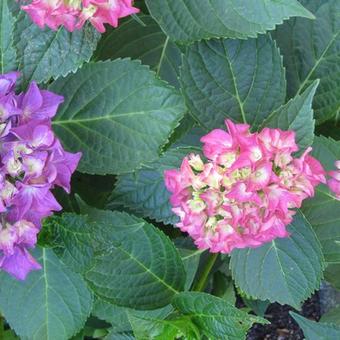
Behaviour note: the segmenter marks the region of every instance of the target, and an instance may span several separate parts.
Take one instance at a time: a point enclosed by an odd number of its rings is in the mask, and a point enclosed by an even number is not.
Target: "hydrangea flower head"
[[[0,76],[0,217],[0,268],[19,279],[24,279],[29,272],[40,268],[39,264],[31,255],[28,250],[36,245],[42,219],[61,209],[61,207],[54,197],[51,191],[55,186],[60,186],[69,192],[71,175],[75,170],[81,157],[81,153],[73,154],[65,151],[51,129],[51,119],[56,113],[59,104],[63,102],[64,98],[48,91],[39,89],[35,82],[31,83],[26,93],[16,94],[14,88],[18,73],[10,73]]]
[[[314,195],[314,188],[320,183],[326,183],[325,172],[321,164],[310,155],[310,147],[299,157],[293,157],[298,148],[294,132],[267,128],[258,133],[251,133],[247,124],[235,124],[230,120],[226,120],[227,131],[217,128],[201,138],[203,145],[203,154],[208,161],[204,162],[200,155],[191,154],[184,158],[180,169],[165,170],[165,185],[172,194],[170,200],[174,212],[181,219],[177,226],[192,237],[199,248],[208,249],[212,252],[230,253],[234,248],[257,247],[278,237],[290,236],[286,228],[292,221],[296,208],[300,208],[303,200]]]
[[[118,19],[133,14],[138,13],[139,9],[133,7],[133,0],[33,0],[30,4],[22,6],[21,8],[28,13],[34,23],[43,29],[46,26],[54,30],[58,29],[60,26],[64,26],[67,30],[72,32],[76,29],[81,29],[88,20],[100,33],[106,32],[104,24],[108,24],[114,27],[118,27]]]

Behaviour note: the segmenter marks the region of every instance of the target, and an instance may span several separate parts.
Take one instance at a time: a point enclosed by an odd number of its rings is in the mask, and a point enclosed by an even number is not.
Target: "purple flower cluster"
[[[0,75],[0,216],[0,268],[19,279],[25,279],[27,274],[32,270],[40,269],[40,265],[26,249],[35,247],[42,219],[62,209],[51,192],[54,186],[59,186],[69,192],[71,175],[75,170],[81,157],[81,153],[73,154],[65,151],[51,129],[51,118],[56,114],[58,107],[63,101],[64,98],[46,90],[40,90],[35,82],[31,83],[26,93],[15,94],[14,90],[18,76],[17,72]]]

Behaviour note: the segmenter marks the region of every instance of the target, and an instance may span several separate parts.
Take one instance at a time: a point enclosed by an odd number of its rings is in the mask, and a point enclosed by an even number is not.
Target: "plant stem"
[[[205,267],[198,281],[194,286],[193,290],[196,291],[202,292],[205,289],[207,282],[208,277],[213,266],[219,254],[217,253],[211,253],[208,258],[206,262]]]
[[[0,315],[0,339],[3,339],[5,337],[4,334],[4,326],[5,326],[4,322],[4,318]]]

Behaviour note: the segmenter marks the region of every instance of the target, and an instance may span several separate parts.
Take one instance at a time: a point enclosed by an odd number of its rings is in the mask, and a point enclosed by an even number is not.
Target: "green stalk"
[[[199,279],[195,285],[194,284],[193,290],[196,291],[201,292],[205,289],[210,272],[215,263],[216,260],[219,254],[217,253],[211,253],[208,258],[206,262],[205,267]]]

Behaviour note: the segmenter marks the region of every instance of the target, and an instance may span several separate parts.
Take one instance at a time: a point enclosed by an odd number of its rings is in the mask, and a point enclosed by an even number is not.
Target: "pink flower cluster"
[[[63,102],[63,97],[45,90],[40,90],[35,82],[31,83],[26,93],[15,95],[14,88],[19,73],[14,72],[0,76],[0,196],[0,268],[6,271],[19,279],[24,279],[29,271],[40,268],[40,266],[30,254],[27,249],[35,246],[42,219],[62,209],[50,191],[55,186],[59,186],[70,192],[70,179],[78,164],[81,154],[73,154],[65,151],[51,129],[51,119],[56,113],[59,104]]]
[[[234,124],[231,120],[226,120],[228,132],[217,128],[201,138],[203,144],[203,154],[208,160],[205,164],[199,155],[191,154],[184,158],[180,169],[165,170],[165,185],[172,194],[170,201],[173,206],[173,212],[181,218],[177,226],[192,237],[199,248],[208,249],[212,252],[230,253],[234,248],[257,247],[276,238],[289,236],[286,227],[291,221],[295,213],[294,208],[299,208],[305,198],[314,196],[314,186],[326,182],[324,169],[316,159],[309,155],[311,148],[307,149],[300,157],[295,158],[292,154],[298,151],[294,132],[267,128],[258,133],[250,133],[248,124]]]
[[[28,13],[35,24],[42,28],[47,26],[54,30],[61,26],[65,26],[67,30],[72,32],[76,29],[81,29],[87,20],[100,32],[105,32],[105,28],[104,24],[108,24],[114,27],[118,27],[118,19],[139,12],[138,8],[133,7],[133,0],[33,0],[30,4],[22,6],[21,8]]]

